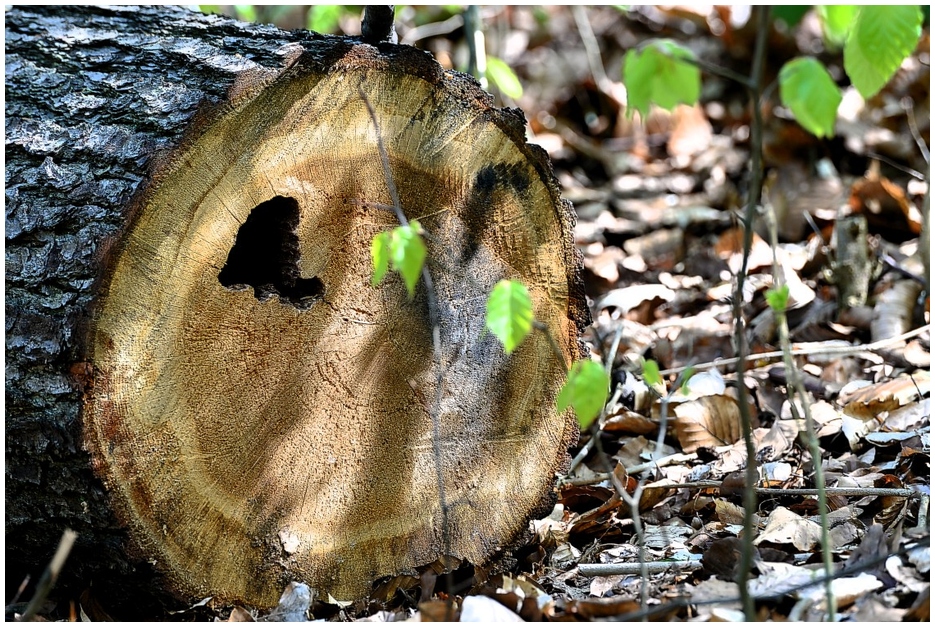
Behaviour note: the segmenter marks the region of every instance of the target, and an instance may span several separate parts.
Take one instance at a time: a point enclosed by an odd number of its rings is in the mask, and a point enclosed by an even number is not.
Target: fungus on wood
[[[517,110],[497,109],[472,78],[444,70],[428,55],[411,47],[330,39],[311,42],[284,71],[244,73],[227,102],[202,115],[133,200],[126,226],[103,259],[86,343],[78,351],[87,385],[81,414],[85,446],[137,553],[170,578],[177,592],[274,606],[286,582],[297,579],[339,599],[363,598],[378,578],[412,572],[443,557],[443,535],[433,452],[432,406],[439,399],[441,471],[447,495],[452,556],[480,565],[523,533],[530,517],[549,510],[555,473],[562,471],[578,430],[571,415],[555,412],[555,398],[566,374],[547,335],[534,332],[510,357],[483,327],[486,298],[499,279],[516,278],[528,286],[536,313],[569,363],[579,356],[579,334],[588,317],[572,235],[573,218],[542,150],[525,142],[523,116]],[[396,226],[382,164],[362,90],[373,105],[404,212],[424,225],[440,318],[442,370],[435,368],[424,284],[411,300],[398,276],[371,288],[370,241],[376,233]]]

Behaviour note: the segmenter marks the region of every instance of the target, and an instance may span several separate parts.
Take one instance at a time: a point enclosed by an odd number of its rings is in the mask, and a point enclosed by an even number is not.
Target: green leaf
[[[642,360],[643,377],[644,381],[647,385],[652,386],[663,383],[659,367],[657,362],[653,360]]]
[[[596,362],[588,360],[576,361],[572,366],[568,377],[557,398],[557,408],[559,412],[565,411],[568,407],[572,407],[576,414],[578,422],[582,429],[586,429],[600,414],[603,408],[607,397],[610,381],[608,376],[603,366]]]
[[[373,274],[371,282],[371,286],[376,286],[382,281],[389,268],[389,256],[391,236],[391,232],[385,231],[376,235],[371,242],[371,258],[373,266]]]
[[[487,66],[486,73],[488,78],[494,83],[503,94],[514,100],[519,99],[523,93],[523,87],[517,75],[507,63],[497,57],[489,56],[486,58]]]
[[[248,22],[257,22],[257,12],[254,5],[244,5],[234,5],[234,7],[237,19]]]
[[[786,63],[779,73],[780,97],[783,104],[790,109],[801,126],[818,137],[830,137],[834,135],[834,127],[838,107],[842,99],[841,93],[826,69],[818,60],[812,57],[798,57]]]
[[[684,396],[690,394],[690,387],[689,382],[694,373],[695,369],[691,366],[688,366],[682,374],[682,382],[680,390]]]
[[[844,66],[850,80],[864,99],[868,99],[875,95],[887,84],[906,57],[913,52],[921,36],[922,12],[918,6],[861,6],[845,45],[844,52]]]
[[[310,7],[307,18],[307,29],[314,32],[328,34],[336,34],[340,23],[340,19],[342,14],[345,9],[340,5],[314,5]]]
[[[496,284],[488,298],[486,310],[486,326],[503,344],[505,352],[509,354],[525,339],[532,327],[533,318],[532,303],[527,288],[520,282],[512,280],[501,280]]]
[[[786,311],[788,304],[790,290],[788,285],[783,285],[777,289],[770,289],[766,291],[765,296],[767,303],[772,310],[777,313],[781,313]]]
[[[415,287],[421,273],[426,256],[426,248],[421,236],[421,227],[417,220],[413,220],[406,226],[400,226],[392,231],[389,248],[390,261],[392,269],[399,272],[403,279],[410,297],[414,296]]]
[[[837,49],[844,44],[856,17],[859,7],[854,5],[821,5],[816,8],[821,19],[822,27],[825,39]]]
[[[694,105],[699,98],[701,82],[700,69],[681,59],[694,59],[695,55],[688,49],[670,40],[654,40],[640,50],[630,49],[625,55],[623,67],[623,80],[628,96],[628,111],[631,115],[634,109],[640,112],[644,120],[649,112],[650,105],[654,104],[670,111],[679,103]]]

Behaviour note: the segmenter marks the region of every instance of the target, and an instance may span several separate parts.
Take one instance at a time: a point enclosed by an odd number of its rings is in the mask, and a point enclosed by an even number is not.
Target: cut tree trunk
[[[62,7],[19,9],[7,12],[7,574],[42,564],[65,525],[80,532],[75,573],[128,573],[150,563],[176,594],[272,606],[289,580],[299,580],[339,599],[364,598],[378,578],[410,572],[443,558],[447,535],[451,557],[481,565],[511,544],[552,501],[552,484],[577,433],[573,418],[554,409],[565,366],[579,356],[578,336],[588,318],[571,231],[573,220],[542,149],[526,144],[521,113],[497,109],[470,77],[442,70],[429,55],[409,47],[281,31],[160,7],[131,9]],[[421,282],[412,300],[398,277],[371,287],[370,240],[397,224],[377,142],[382,137],[403,211],[426,228],[432,293]],[[534,333],[510,357],[484,328],[486,295],[503,277],[524,281],[547,333]],[[434,361],[429,302],[437,300],[442,364]],[[445,488],[448,529],[444,531],[439,479]],[[379,125],[372,123],[362,93],[372,103]]]

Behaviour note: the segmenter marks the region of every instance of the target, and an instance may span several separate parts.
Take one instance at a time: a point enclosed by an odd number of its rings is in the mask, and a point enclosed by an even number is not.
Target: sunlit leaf
[[[859,8],[855,5],[818,5],[817,10],[818,14],[821,19],[822,27],[825,38],[838,49],[843,45],[852,27]]]
[[[877,93],[887,84],[906,57],[913,52],[920,38],[923,15],[918,5],[887,5],[883,6],[861,6],[846,42],[844,50],[844,66],[850,80],[864,99],[869,99]]]
[[[523,87],[517,75],[507,63],[496,57],[489,56],[486,58],[487,66],[486,73],[489,80],[493,82],[502,93],[510,98],[515,100],[520,98],[523,93]]]
[[[652,103],[670,111],[679,103],[694,105],[699,98],[701,81],[700,70],[695,66],[682,60],[696,58],[692,51],[671,40],[662,39],[653,41],[641,49],[630,49],[625,55],[623,67],[623,81],[627,90],[628,104],[628,111],[638,110],[645,121]]]
[[[827,70],[818,60],[812,57],[798,57],[786,63],[779,73],[780,97],[783,104],[790,109],[801,126],[818,137],[830,137],[834,135],[834,128],[838,107],[842,99],[840,90],[834,82]]]
[[[340,17],[345,9],[340,5],[331,5],[322,4],[310,6],[307,19],[307,29],[314,32],[329,34],[336,34],[340,23]]]
[[[609,377],[601,364],[588,360],[582,360],[574,363],[569,373],[568,377],[557,398],[557,408],[560,413],[570,407],[574,409],[578,422],[582,429],[587,428],[600,414],[605,404],[610,383]]]
[[[486,326],[503,344],[505,352],[509,354],[521,343],[531,330],[533,318],[532,303],[527,288],[520,282],[512,280],[501,280],[495,286],[488,298],[486,316]]]
[[[391,236],[391,232],[386,231],[376,234],[371,243],[371,258],[373,266],[373,273],[371,285],[375,286],[381,282],[389,268],[389,255]]]
[[[688,366],[682,374],[682,379],[683,381],[680,389],[683,395],[688,395],[692,389],[690,383],[691,379],[694,374],[694,367]]]
[[[421,273],[426,256],[426,248],[421,236],[421,225],[413,219],[408,226],[400,226],[393,230],[390,242],[390,261],[392,269],[399,272],[403,279],[410,297],[414,296],[415,287]]]
[[[654,386],[663,383],[663,380],[660,374],[660,370],[657,362],[653,360],[642,360],[643,374],[643,378],[645,383],[650,386]]]
[[[244,5],[234,5],[236,16],[240,21],[257,22],[257,12],[254,5]]]
[[[788,285],[783,285],[777,289],[770,289],[766,291],[765,296],[768,305],[773,311],[778,313],[785,312],[788,305],[790,289]]]

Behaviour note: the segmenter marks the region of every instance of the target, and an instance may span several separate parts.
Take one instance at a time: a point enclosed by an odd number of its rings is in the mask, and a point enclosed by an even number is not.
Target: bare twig
[[[913,106],[913,101],[911,97],[907,97],[900,101],[907,115],[907,121],[910,132],[915,141],[926,164],[930,163],[930,153],[925,141],[920,132],[915,118]]]
[[[433,455],[435,463],[437,486],[442,519],[442,533],[445,559],[451,556],[451,543],[449,523],[449,509],[447,501],[442,467],[441,430],[439,411],[443,386],[443,359],[441,347],[439,308],[431,274],[426,264],[422,269],[422,277],[425,284],[429,318],[432,329],[433,351],[437,374],[435,396],[431,414],[433,429]],[[360,96],[365,104],[376,131],[378,148],[388,188],[393,204],[393,209],[401,225],[406,227],[409,223],[401,206],[397,190],[390,169],[388,156],[382,140],[382,132],[374,109],[363,90],[359,89]],[[452,570],[448,569],[445,574],[447,587],[449,591],[453,588]],[[449,597],[447,613],[453,613],[453,606]]]
[[[722,597],[699,600],[688,598],[680,598],[668,603],[664,603],[613,617],[615,621],[624,622],[644,620],[660,613],[667,614],[673,610],[681,607],[715,605],[723,606],[741,601],[740,597]],[[838,579],[858,575],[884,563],[892,557],[905,554],[919,546],[908,546],[868,561],[862,561],[852,566],[848,566],[836,572],[830,579]],[[774,594],[763,594],[755,596],[758,601],[780,600],[796,592],[823,584],[828,577],[824,576],[816,576],[812,581],[789,587],[783,587],[781,591]],[[926,539],[925,546],[929,545]]]
[[[60,573],[77,537],[77,533],[67,528],[63,533],[56,551],[52,559],[43,573],[37,585],[36,591],[19,620],[24,621],[30,621],[34,618],[53,587]]]
[[[859,354],[865,352],[875,352],[880,351],[890,346],[901,343],[930,331],[930,325],[927,324],[901,335],[866,344],[842,346],[823,346],[819,343],[812,343],[809,348],[792,349],[791,356],[847,356]],[[664,376],[679,373],[692,367],[697,371],[735,365],[742,361],[772,361],[782,359],[784,355],[782,350],[748,355],[742,357],[724,358],[692,366],[687,365],[669,369],[659,372]]]
[[[596,85],[600,91],[615,101],[618,100],[613,94],[610,81],[605,72],[598,42],[591,27],[584,5],[574,4],[571,8],[580,37],[584,46],[590,71]]]
[[[464,17],[460,14],[456,14],[451,17],[441,22],[432,22],[409,29],[403,36],[401,43],[411,45],[421,40],[451,33],[464,25]]]
[[[581,564],[577,566],[578,573],[587,577],[627,574],[638,574],[642,572],[657,573],[675,570],[680,571],[691,571],[702,567],[701,560],[679,560],[677,561],[661,561],[634,563]]]
[[[746,452],[745,488],[743,501],[744,511],[742,546],[737,581],[740,592],[744,614],[747,621],[756,620],[754,602],[746,586],[753,563],[753,522],[757,501],[753,488],[757,480],[757,470],[755,464],[756,450],[753,439],[753,430],[746,386],[743,377],[743,369],[747,355],[746,332],[743,315],[744,286],[753,238],[753,223],[762,190],[763,167],[762,162],[762,145],[763,125],[760,104],[763,71],[770,24],[771,9],[767,5],[754,8],[757,31],[751,75],[746,84],[749,92],[752,111],[750,146],[751,155],[750,182],[748,197],[743,219],[744,236],[742,265],[739,273],[733,299],[734,341],[738,359],[738,403]]]
[[[825,487],[825,494],[829,496],[842,496],[865,497],[871,496],[908,498],[920,501],[928,497],[920,492],[907,488],[834,487]],[[810,496],[819,494],[817,488],[757,488],[753,491],[760,496]],[[690,482],[674,483],[668,486],[656,486],[660,488],[683,489],[718,489],[723,484],[719,481],[696,481]],[[599,473],[589,478],[571,479],[560,482],[559,487],[570,486],[597,485],[610,479],[610,473]],[[681,457],[696,457],[693,455],[674,455],[667,459]],[[687,461],[673,459],[672,463]],[[652,464],[651,462],[638,467],[644,467]]]
[[[787,376],[791,383],[787,388],[787,394],[794,419],[798,417],[798,407],[795,401],[797,395],[805,418],[807,443],[812,459],[817,496],[821,531],[821,545],[825,574],[830,577],[833,573],[833,567],[831,551],[829,513],[820,446],[814,421],[811,414],[809,399],[803,383],[801,372],[794,362],[787,318],[784,307],[773,311],[777,323],[780,342],[784,355],[783,360]],[[784,272],[779,263],[776,252],[779,248],[777,223],[773,207],[767,203],[765,215],[773,256],[772,268],[774,284],[778,290],[784,285]],[[833,622],[836,612],[836,602],[830,578],[825,587],[828,619]]]

